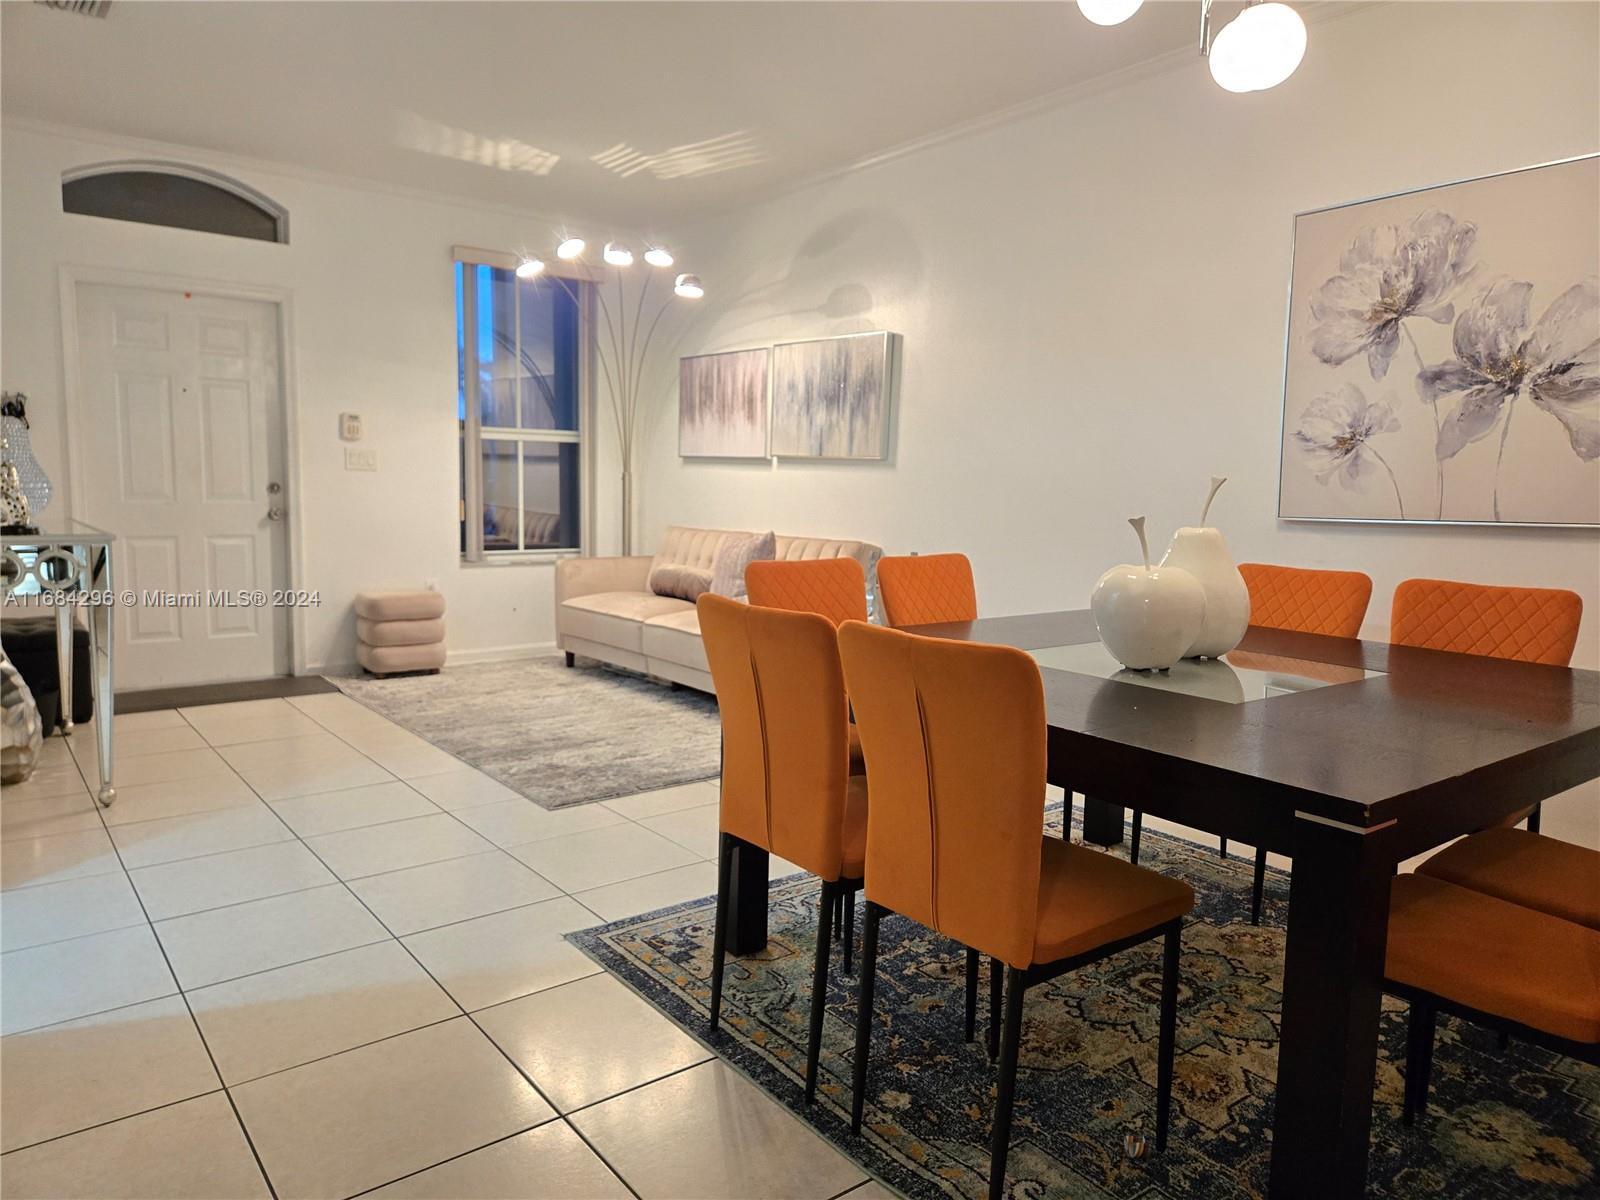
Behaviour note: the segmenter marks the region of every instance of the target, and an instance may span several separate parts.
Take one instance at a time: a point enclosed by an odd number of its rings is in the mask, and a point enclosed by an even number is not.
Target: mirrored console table
[[[74,613],[80,606],[86,610],[93,681],[99,804],[109,806],[116,796],[113,784],[113,734],[114,722],[112,605],[116,602],[112,579],[113,534],[73,519],[53,523],[38,533],[0,533],[0,584],[3,588],[5,615],[54,612],[63,734],[72,734],[73,656]]]

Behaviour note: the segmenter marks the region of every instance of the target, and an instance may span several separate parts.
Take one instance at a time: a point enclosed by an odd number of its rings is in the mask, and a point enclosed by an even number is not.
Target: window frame
[[[460,266],[460,314],[457,332],[458,355],[465,353],[468,361],[458,365],[465,389],[466,419],[460,423],[457,441],[462,473],[462,521],[466,523],[466,543],[459,552],[459,563],[470,568],[540,564],[591,554],[593,544],[596,452],[591,432],[594,426],[595,275],[585,267],[564,263],[547,265],[541,277],[559,279],[574,289],[578,301],[577,430],[551,430],[483,425],[476,340],[465,333],[477,327],[479,298],[470,273],[479,266],[515,272],[519,257],[475,247],[454,247],[452,277]],[[526,468],[523,444],[578,445],[579,479],[578,547],[486,551],[484,547],[482,445],[484,439],[517,443],[518,500],[518,546],[524,542],[523,474]],[[515,288],[515,328],[520,329],[521,288]],[[521,417],[521,396],[517,396],[517,413]]]
[[[68,185],[94,177],[130,173],[165,175],[188,179],[232,194],[275,221],[276,233],[273,239],[245,237],[241,235],[196,229],[192,226],[166,223],[134,222],[152,224],[160,228],[169,228],[279,245],[289,245],[289,213],[286,207],[260,191],[233,177],[189,163],[155,159],[125,159],[86,164],[64,170],[61,174],[61,201],[65,213],[65,190]],[[95,219],[132,221],[132,218],[73,213],[67,215],[91,216]]]

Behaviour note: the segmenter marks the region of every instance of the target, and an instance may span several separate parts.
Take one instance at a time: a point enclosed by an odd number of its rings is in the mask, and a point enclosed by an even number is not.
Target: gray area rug
[[[720,767],[720,733],[715,698],[689,689],[673,691],[665,685],[590,664],[567,669],[558,655],[508,662],[450,667],[438,674],[381,679],[370,677],[328,677],[343,693],[493,777],[546,809],[556,809],[715,777]]]

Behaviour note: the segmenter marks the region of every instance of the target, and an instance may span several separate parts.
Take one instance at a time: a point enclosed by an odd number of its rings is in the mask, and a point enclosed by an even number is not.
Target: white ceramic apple
[[[1182,568],[1151,568],[1143,516],[1129,519],[1140,541],[1143,565],[1121,564],[1103,574],[1092,592],[1090,606],[1100,638],[1112,655],[1129,670],[1167,669],[1181,660],[1195,639],[1204,621],[1205,593],[1198,581]]]
[[[1219,530],[1205,525],[1211,502],[1227,477],[1212,477],[1211,488],[1201,515],[1200,527],[1184,527],[1177,530],[1162,561],[1162,568],[1179,568],[1191,574],[1202,586],[1206,599],[1205,614],[1202,627],[1183,657],[1217,658],[1238,645],[1248,627],[1250,612],[1250,599],[1245,581],[1230,557],[1225,540]]]

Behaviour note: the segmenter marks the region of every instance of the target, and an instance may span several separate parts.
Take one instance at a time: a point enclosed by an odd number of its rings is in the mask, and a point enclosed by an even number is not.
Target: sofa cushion
[[[357,659],[361,666],[376,674],[382,674],[441,669],[445,663],[446,653],[444,644],[440,642],[428,645],[372,646],[362,642],[357,644]]]
[[[571,598],[560,605],[560,631],[595,643],[612,646],[643,654],[642,639],[643,622],[652,618],[687,612],[693,614],[694,606],[685,601],[644,591],[619,591],[588,594]]]
[[[443,619],[373,621],[363,617],[357,617],[357,635],[359,641],[370,646],[426,645],[443,642],[445,638],[445,623]]]
[[[693,668],[700,671],[709,672],[709,667],[700,630],[698,611],[691,609],[649,619],[644,623],[642,635],[643,652],[648,658],[662,660]]]
[[[358,616],[375,621],[404,620],[423,620],[443,617],[445,610],[445,600],[442,593],[423,590],[368,592],[359,593],[355,599],[355,608]]]
[[[692,603],[712,587],[712,574],[710,570],[691,565],[672,563],[663,563],[652,567],[648,581],[649,590],[657,595],[678,598]]]
[[[750,562],[772,560],[776,552],[776,539],[772,531],[742,536],[732,536],[725,540],[715,557],[710,591],[737,600],[746,600],[748,595],[745,580],[745,572]]]

